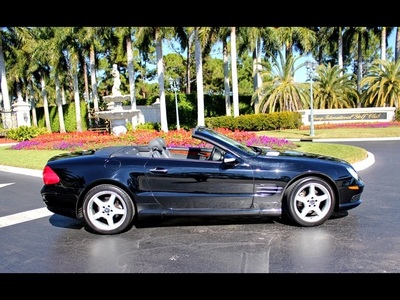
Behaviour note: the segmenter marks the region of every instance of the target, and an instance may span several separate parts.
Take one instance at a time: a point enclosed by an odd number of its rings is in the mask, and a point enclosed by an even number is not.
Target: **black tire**
[[[132,224],[136,212],[134,204],[129,195],[122,189],[116,186],[108,184],[102,184],[91,189],[85,197],[83,204],[83,212],[84,220],[94,232],[102,234],[118,234],[129,229]]]
[[[335,196],[331,186],[323,179],[316,177],[306,177],[294,182],[287,190],[283,205],[283,212],[287,217],[298,225],[305,227],[317,226],[322,224],[331,217],[335,206]]]

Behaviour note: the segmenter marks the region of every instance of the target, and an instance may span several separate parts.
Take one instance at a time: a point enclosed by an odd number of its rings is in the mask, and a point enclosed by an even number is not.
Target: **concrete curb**
[[[0,171],[2,171],[19,174],[37,177],[42,177],[42,170],[38,170],[23,168],[0,165]]]
[[[368,154],[367,158],[365,160],[358,162],[352,164],[356,171],[360,171],[365,169],[371,166],[375,163],[375,158],[373,154],[369,152],[367,152]]]

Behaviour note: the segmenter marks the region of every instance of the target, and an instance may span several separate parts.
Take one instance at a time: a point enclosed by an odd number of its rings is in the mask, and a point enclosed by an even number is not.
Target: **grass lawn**
[[[315,129],[314,132],[315,136],[313,138],[314,140],[323,139],[346,138],[364,138],[387,137],[400,137],[400,126],[392,126],[394,127],[370,128],[347,128],[325,129]],[[257,132],[261,135],[266,135],[279,138],[292,139],[310,139],[310,130],[302,130],[291,129],[287,130],[265,131]]]
[[[57,150],[45,150],[41,151],[33,150],[8,150],[6,146],[0,146],[0,165],[4,165],[9,166],[26,168],[33,169],[37,169],[41,170],[44,166],[49,158],[56,155],[61,153],[65,153],[65,151]]]

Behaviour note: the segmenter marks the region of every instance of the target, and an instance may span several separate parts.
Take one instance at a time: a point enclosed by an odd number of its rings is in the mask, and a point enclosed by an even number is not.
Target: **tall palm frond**
[[[362,85],[365,89],[363,96],[364,103],[377,107],[394,107],[398,108],[400,93],[400,61],[394,62],[383,60],[375,60],[362,81]]]
[[[261,85],[253,95],[252,100],[257,96],[260,100],[260,112],[264,113],[278,111],[297,111],[304,108],[306,105],[307,98],[301,87],[301,84],[295,82],[294,77],[296,71],[304,65],[295,66],[296,61],[300,59],[301,55],[297,57],[289,56],[286,60],[282,52],[279,52],[277,57],[272,56],[272,69],[268,71],[268,69],[260,74],[263,81]]]

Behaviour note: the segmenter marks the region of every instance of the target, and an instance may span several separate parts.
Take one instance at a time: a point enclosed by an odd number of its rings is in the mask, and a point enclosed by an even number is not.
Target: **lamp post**
[[[177,93],[179,86],[180,81],[179,78],[173,79],[170,77],[169,79],[171,90],[175,91],[174,92],[175,98],[176,116],[176,125],[178,131],[180,128],[179,115],[178,106]]]
[[[313,78],[317,63],[312,61],[306,61],[305,65],[307,70],[307,76],[310,81],[310,137],[314,137],[314,125],[313,106]]]

